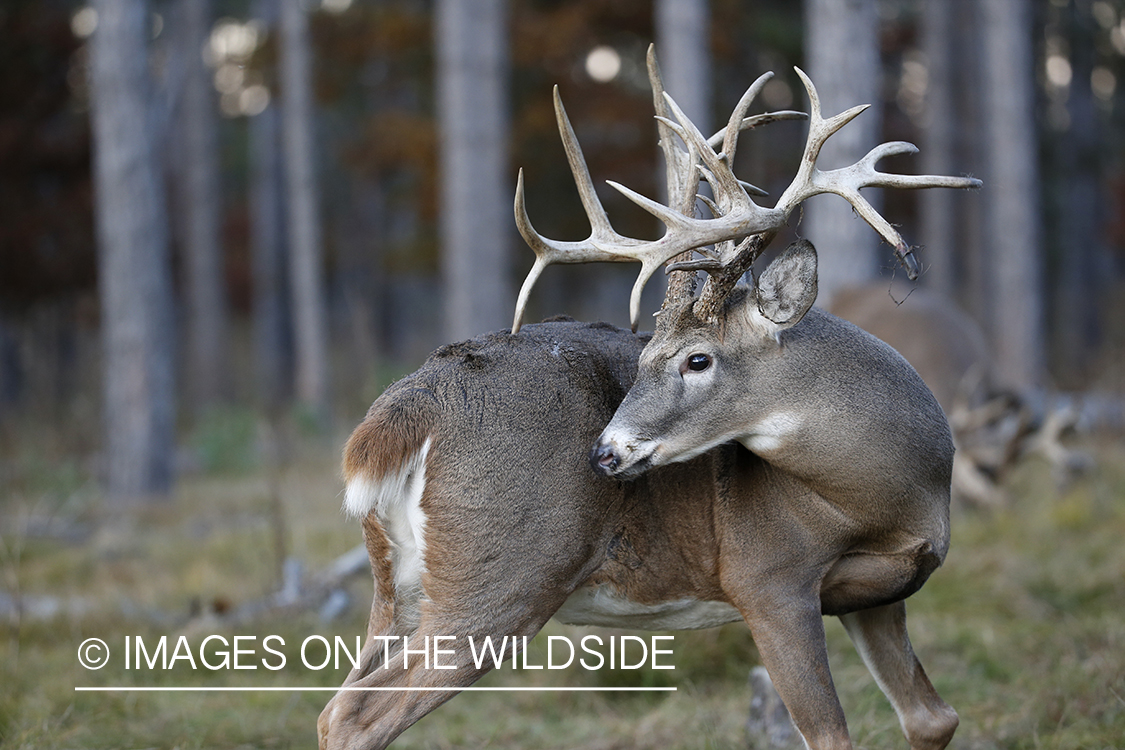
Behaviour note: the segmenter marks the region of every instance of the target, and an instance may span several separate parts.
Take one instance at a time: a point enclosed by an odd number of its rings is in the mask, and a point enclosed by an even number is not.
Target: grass
[[[0,562],[6,594],[30,599],[53,595],[82,609],[47,619],[10,618],[0,640],[0,745],[7,748],[314,748],[315,721],[328,693],[75,693],[75,685],[339,685],[345,670],[309,670],[299,664],[298,645],[309,634],[340,635],[350,642],[363,631],[371,583],[362,579],[352,585],[353,605],[343,619],[326,625],[312,613],[232,626],[214,614],[260,599],[277,588],[278,561],[275,487],[279,488],[286,550],[315,570],[359,541],[358,527],[342,519],[335,450],[312,439],[298,439],[272,478],[245,448],[255,431],[239,415],[214,418],[200,430],[208,470],[184,479],[170,505],[152,510],[115,533],[91,533],[99,496],[77,461],[61,459],[55,474],[26,448],[0,502]],[[1029,460],[1009,478],[1010,506],[999,512],[960,511],[955,515],[953,548],[945,565],[909,604],[913,644],[939,691],[962,715],[956,748],[1125,748],[1125,445],[1101,440],[1096,469],[1064,489],[1057,489],[1045,464]],[[494,671],[481,685],[672,684],[678,692],[653,694],[559,693],[472,693],[458,696],[405,732],[396,748],[744,748],[749,694],[745,679],[757,656],[745,627],[737,624],[714,630],[674,634],[674,672]],[[180,661],[172,671],[125,670],[120,662],[125,637],[186,639],[194,646],[211,634],[255,636],[259,663],[262,638],[273,633],[285,639],[288,661],[285,670],[193,670]],[[833,672],[858,748],[905,748],[897,721],[837,622],[827,621]],[[118,659],[95,673],[77,665],[77,645],[90,636],[104,639]],[[579,638],[596,630],[551,624],[544,633]]]

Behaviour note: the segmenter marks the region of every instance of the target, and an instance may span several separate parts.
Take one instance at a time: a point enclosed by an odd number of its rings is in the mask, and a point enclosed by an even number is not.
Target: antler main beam
[[[816,194],[834,193],[844,198],[893,247],[913,279],[918,269],[903,238],[858,192],[865,187],[927,188],[931,187],[980,188],[980,180],[964,177],[897,175],[878,172],[874,164],[885,156],[917,152],[912,144],[901,142],[883,143],[851,166],[825,172],[816,169],[816,161],[826,140],[867,108],[865,104],[824,120],[817,91],[804,72],[796,68],[810,99],[809,132],[798,173],[772,209],[757,205],[748,190],[760,196],[763,192],[738,180],[731,169],[740,131],[776,120],[804,118],[803,112],[777,112],[749,117],[745,113],[773,73],[763,74],[747,89],[723,131],[706,139],[662,87],[654,58],[650,57],[649,69],[654,89],[662,143],[669,165],[669,207],[610,180],[606,183],[664,223],[666,231],[659,240],[645,241],[620,235],[612,227],[594,187],[579,144],[555,86],[554,101],[559,130],[574,179],[592,230],[587,240],[569,242],[547,239],[535,231],[526,212],[522,169],[517,182],[515,214],[518,229],[537,257],[519,293],[512,332],[518,332],[531,288],[548,265],[600,261],[642,263],[630,297],[630,319],[634,332],[638,324],[641,291],[656,269],[676,257],[695,250],[709,257],[675,264],[669,270],[705,270],[712,275],[695,309],[703,317],[714,317],[726,295],[797,206]],[[714,215],[710,219],[688,216],[700,178],[709,183],[716,200],[704,199]],[[685,146],[683,151],[669,144],[669,133],[675,133]]]

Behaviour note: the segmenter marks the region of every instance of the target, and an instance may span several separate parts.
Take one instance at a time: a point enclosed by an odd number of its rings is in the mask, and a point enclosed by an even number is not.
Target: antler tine
[[[524,239],[540,259],[544,257],[545,263],[576,263],[596,261],[627,261],[633,258],[622,258],[600,246],[612,247],[616,245],[632,246],[642,244],[641,241],[622,236],[613,229],[606,213],[595,191],[581,148],[565,110],[556,85],[553,92],[557,124],[574,181],[591,227],[591,234],[587,240],[579,242],[563,242],[551,240],[542,236],[535,231],[526,212],[523,183],[522,168],[519,173],[514,207],[517,227]],[[514,332],[518,330],[518,323],[514,327]]]
[[[620,235],[613,229],[595,192],[579,144],[555,88],[556,113],[561,136],[574,179],[591,225],[591,234],[586,240],[574,242],[555,241],[544,237],[535,231],[526,212],[522,174],[518,178],[514,209],[516,222],[521,235],[536,254],[536,260],[521,288],[512,327],[513,334],[519,331],[530,290],[546,266],[555,263],[580,263],[596,261],[623,262],[638,261],[642,266],[630,297],[630,317],[633,331],[638,327],[640,298],[644,285],[657,269],[671,258],[700,246],[723,240],[725,236],[715,238],[707,221],[684,215],[612,181],[607,183],[664,223],[667,230],[661,239],[647,242]],[[695,137],[684,138],[692,170],[696,159],[694,152],[702,138],[696,129]]]
[[[665,92],[664,97],[680,125],[679,133],[695,148],[706,169],[701,171],[715,192],[718,204],[725,214],[736,208],[749,208],[754,205],[745,190],[734,175],[729,162],[724,159],[711,148],[706,139],[690,119],[685,115],[671,96]]]
[[[758,127],[780,121],[791,120],[808,120],[808,113],[789,110],[780,110],[782,111],[769,112],[744,118],[739,126],[739,131],[751,130]],[[708,138],[708,143],[713,149],[722,147],[727,131],[725,127]]]
[[[678,147],[673,128],[669,127],[670,112],[664,99],[664,85],[654,44],[649,44],[646,57],[646,65],[653,96],[653,103],[658,135],[658,142],[665,160],[667,203],[684,215],[694,214],[698,178],[694,172],[694,165],[699,157],[685,139],[681,139],[684,148]],[[661,310],[695,295],[697,283],[695,272],[670,273]],[[693,251],[689,250],[671,259],[670,264],[678,260],[690,260]]]
[[[796,68],[810,98],[810,129],[801,166],[796,176],[776,205],[787,215],[798,205],[808,198],[821,193],[835,193],[851,203],[856,212],[891,246],[906,268],[908,277],[913,281],[917,276],[917,261],[899,233],[858,191],[865,187],[892,187],[914,189],[934,187],[957,188],[980,188],[983,184],[977,179],[965,177],[919,175],[897,175],[878,172],[874,165],[885,156],[917,153],[917,147],[905,142],[889,142],[877,146],[853,165],[825,172],[817,170],[815,162],[826,140],[866,109],[867,105],[854,107],[827,120],[822,118],[819,97],[814,85],[802,69]]]
[[[917,153],[918,148],[908,142],[889,142],[876,147],[854,165],[817,174],[813,183],[823,192],[831,192],[843,197],[851,203],[858,214],[890,245],[907,268],[908,277],[912,280],[916,278],[917,272],[916,263],[908,246],[899,233],[858,191],[863,187],[891,187],[903,189],[919,189],[933,187],[962,188],[979,188],[983,184],[974,178],[927,175],[903,175],[883,173],[875,169],[875,164],[886,156]]]
[[[778,206],[788,214],[797,205],[814,193],[806,193],[816,170],[816,161],[825,142],[849,122],[867,109],[870,105],[857,105],[827,120],[822,117],[821,107],[818,93],[812,82],[801,69],[794,67],[805,88],[810,100],[809,129],[802,160],[794,179],[778,201]]]
[[[675,133],[703,163],[693,165],[712,187],[718,203],[708,202],[715,214],[712,220],[701,220],[683,216],[667,207],[612,181],[607,182],[636,204],[661,220],[668,228],[668,233],[658,243],[689,250],[719,243],[728,243],[731,247],[716,254],[721,257],[692,260],[688,255],[681,261],[668,251],[662,257],[673,260],[668,272],[705,270],[711,274],[727,266],[742,254],[745,245],[735,248],[733,242],[766,231],[774,231],[784,223],[785,217],[775,209],[764,208],[754,203],[742,182],[734,176],[729,159],[716,153],[709,142],[682,111],[673,98],[666,91],[662,98],[678,122],[659,115],[657,119],[670,131]],[[766,75],[758,79],[747,91],[723,133],[733,132],[735,138],[743,122],[749,119],[742,116],[760,89],[770,78]]]
[[[703,296],[715,295],[717,288],[725,289],[724,296],[746,269],[743,261],[752,246],[755,258],[765,246],[761,241],[751,246],[744,238],[767,230],[771,240],[774,231],[784,223],[785,217],[755,204],[746,189],[765,195],[763,191],[737,179],[733,172],[733,159],[738,135],[745,124],[762,124],[754,118],[746,118],[744,113],[773,74],[767,73],[757,79],[746,91],[733,112],[722,134],[723,153],[716,153],[711,143],[719,140],[719,134],[706,140],[666,92],[665,98],[680,123],[666,123],[686,141],[694,144],[702,163],[695,166],[715,192],[716,202],[706,201],[717,219],[739,219],[745,227],[745,231],[728,233],[711,241],[722,244],[711,257],[695,260],[689,258],[669,264],[668,272],[705,270],[710,276]],[[715,286],[715,274],[728,275],[734,273],[734,282]],[[799,119],[786,113],[770,113],[782,116],[770,119]],[[731,266],[743,267],[739,271]],[[737,240],[745,240],[736,246]],[[798,113],[802,119],[805,113]]]
[[[722,144],[722,152],[729,166],[733,169],[734,159],[738,138],[749,107],[765,85],[774,75],[772,71],[768,71],[755,80],[742,96],[732,112],[725,129]]]
[[[557,84],[553,89],[553,98],[557,123],[568,161],[581,201],[591,225],[592,236],[601,236],[617,240],[623,238],[613,230],[606,213],[595,191],[583,153],[561,99]]]
[[[715,201],[721,214],[757,216],[763,211],[751,199],[742,184],[733,173],[733,153],[743,115],[763,85],[768,81],[772,74],[765,74],[756,80],[742,97],[730,119],[724,140],[724,153],[717,154],[691,120],[685,115],[671,96],[665,92],[665,98],[680,124],[681,136],[693,145],[703,163],[696,167],[714,191]],[[737,252],[734,241],[737,237],[724,237],[716,247],[720,262],[726,264]],[[690,261],[676,265],[677,268],[690,268]],[[705,263],[703,267],[711,266]]]
[[[674,206],[683,214],[690,215],[694,207],[694,187],[688,189],[693,175],[692,170],[697,157],[688,141],[681,136],[680,140],[684,145],[683,149],[676,147],[677,138],[671,137],[676,130],[675,124],[670,121],[670,114],[664,97],[665,91],[654,44],[650,44],[646,58],[647,69],[653,93],[653,102],[658,131],[658,143],[665,158],[666,178],[669,206]]]
[[[796,72],[804,84],[810,100],[809,132],[798,172],[774,208],[782,215],[781,221],[759,234],[740,243],[718,268],[703,267],[709,272],[708,281],[694,307],[695,314],[702,319],[713,320],[720,314],[724,301],[741,277],[770,243],[792,210],[809,196],[823,191],[812,187],[820,174],[816,167],[816,162],[822,148],[827,140],[866,109],[870,105],[859,105],[828,119],[823,118],[819,97],[814,85],[803,71],[796,67]],[[870,210],[870,214],[878,215],[871,206],[856,193],[854,197]],[[890,224],[878,217],[888,229]],[[766,82],[760,78],[754,85]],[[728,125],[727,138],[731,134]]]
[[[517,228],[523,238],[536,255],[536,261],[526,277],[519,294],[512,327],[513,334],[518,333],[531,289],[547,265],[592,262],[626,262],[637,260],[628,250],[644,243],[618,234],[612,227],[603,206],[596,194],[581,148],[565,110],[557,86],[554,89],[554,102],[557,122],[569,165],[584,208],[591,226],[591,235],[585,241],[567,242],[548,239],[534,230],[526,211],[522,168],[518,175],[514,209]]]

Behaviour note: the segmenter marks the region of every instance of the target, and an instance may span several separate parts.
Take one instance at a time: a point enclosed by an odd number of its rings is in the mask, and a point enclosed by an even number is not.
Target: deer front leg
[[[844,715],[830,673],[823,621],[818,598],[814,595],[794,596],[792,592],[754,590],[744,603],[736,603],[749,626],[763,663],[769,673],[775,687],[789,711],[794,723],[810,750],[848,750],[852,747]]]
[[[898,715],[904,732],[913,750],[941,750],[948,745],[959,723],[957,713],[942,700],[933,687],[912,649],[906,627],[905,603],[901,601],[884,606],[862,610],[839,617],[861,656]]]

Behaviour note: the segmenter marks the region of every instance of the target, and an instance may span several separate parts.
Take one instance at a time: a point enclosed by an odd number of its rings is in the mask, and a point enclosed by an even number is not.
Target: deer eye
[[[689,356],[686,361],[686,369],[695,372],[701,372],[707,369],[711,364],[711,357],[702,353],[697,353]]]

